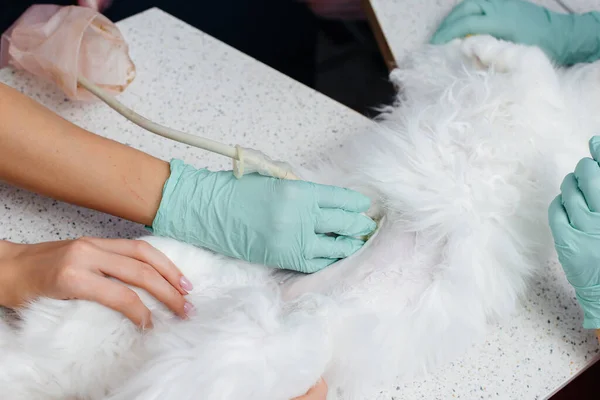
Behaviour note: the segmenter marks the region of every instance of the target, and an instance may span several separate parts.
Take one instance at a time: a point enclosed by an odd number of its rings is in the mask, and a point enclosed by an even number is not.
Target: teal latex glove
[[[367,235],[376,228],[375,222],[360,213],[367,211],[370,206],[370,199],[359,193],[346,189],[300,181],[282,180],[250,173],[238,180],[231,171],[212,172],[205,169],[196,169],[178,160],[171,160],[171,174],[164,187],[162,199],[151,229],[157,235],[173,238],[236,258],[273,267],[308,273],[316,272],[338,260],[349,256],[361,248],[364,242],[351,236]],[[332,237],[324,233],[335,233],[342,236]]]
[[[590,141],[590,151],[593,158],[583,158],[576,167],[575,172],[566,176],[561,186],[561,193],[551,204],[549,208],[549,220],[559,260],[571,285],[575,288],[577,299],[584,312],[584,320],[583,327],[587,329],[600,329],[600,164],[600,136],[595,136]]]
[[[431,44],[442,44],[457,38],[462,38],[468,35],[487,34],[497,38],[517,43],[536,46],[540,48],[556,63],[565,66],[583,62],[591,62],[600,58],[600,17],[598,13],[594,12],[583,14],[566,14],[556,13],[534,4],[519,0],[465,0],[454,8],[441,24],[431,40]]]

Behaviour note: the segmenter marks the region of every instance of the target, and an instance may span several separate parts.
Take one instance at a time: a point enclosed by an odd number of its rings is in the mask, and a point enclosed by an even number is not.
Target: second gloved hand
[[[593,158],[584,158],[578,164],[574,172],[566,176],[561,186],[561,193],[551,204],[549,210],[549,220],[559,260],[571,285],[574,287],[578,301],[584,312],[584,320],[583,327],[587,329],[600,329],[600,164],[600,136],[596,136],[590,140],[590,150]]]
[[[487,34],[497,38],[521,44],[538,46],[555,62],[562,65],[570,65],[583,62],[591,62],[600,58],[600,18],[597,12],[582,14],[570,14],[556,13],[530,2],[518,0],[465,0],[456,6],[440,25],[431,40],[431,44],[442,44],[457,38],[462,38],[468,35]]]
[[[320,185],[302,181],[281,180],[254,174],[245,175],[240,181],[234,177],[231,171],[212,172],[205,169],[196,169],[178,160],[172,160],[171,165],[171,174],[164,187],[162,200],[151,228],[156,235],[170,237],[233,257],[273,267],[308,273],[315,272],[342,258],[348,257],[361,248],[364,241],[350,237],[369,234],[376,228],[375,222],[360,213],[367,211],[370,206],[370,200],[362,194],[342,188]],[[342,236],[330,237],[324,233],[335,233]]]

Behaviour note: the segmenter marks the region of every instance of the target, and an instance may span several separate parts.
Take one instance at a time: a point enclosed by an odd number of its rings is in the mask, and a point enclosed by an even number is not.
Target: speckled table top
[[[256,147],[270,155],[298,162],[310,159],[314,153],[340,144],[345,137],[366,130],[373,123],[353,111],[303,86],[158,10],[153,9],[118,24],[130,45],[130,52],[138,71],[137,78],[120,99],[141,113],[175,128],[193,132],[228,143]],[[541,399],[583,367],[594,357],[597,348],[593,334],[580,329],[581,316],[572,293],[557,264],[551,263],[547,274],[536,283],[524,306],[510,322],[499,327],[492,327],[486,342],[478,345],[452,364],[433,371],[431,376],[412,382],[404,382],[390,388],[382,388],[380,399]],[[142,227],[119,219],[44,198],[0,184],[0,238],[24,242],[33,242],[71,238],[87,235],[106,237],[135,237],[146,233]],[[68,119],[91,131],[120,141],[164,159],[178,157],[199,167],[204,166],[215,169],[231,168],[228,160],[153,135],[130,123],[102,104],[76,104],[66,101],[61,93],[48,84],[37,82],[28,75],[8,69],[0,70],[0,80],[22,91]]]

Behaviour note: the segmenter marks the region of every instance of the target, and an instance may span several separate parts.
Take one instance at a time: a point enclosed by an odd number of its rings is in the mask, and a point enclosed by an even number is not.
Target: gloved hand
[[[338,260],[351,255],[362,247],[364,241],[350,237],[369,234],[376,228],[375,222],[360,213],[367,211],[370,206],[370,200],[362,194],[345,189],[300,181],[282,180],[249,173],[238,181],[231,171],[212,172],[205,169],[198,170],[178,160],[172,160],[171,165],[171,174],[164,187],[162,199],[151,229],[156,235],[170,237],[213,250],[219,253],[268,266],[308,273],[316,272]],[[324,233],[335,233],[342,236],[330,237]]]
[[[554,12],[529,2],[518,0],[465,0],[456,6],[440,25],[431,40],[431,44],[442,44],[457,38],[461,38],[471,34],[487,34],[497,38],[521,44],[538,46],[555,62],[561,65],[571,65],[582,62],[591,62],[600,58],[600,17],[598,13],[594,12],[583,14],[562,14]]]
[[[587,329],[600,329],[600,165],[600,136],[595,136],[590,141],[589,147],[593,158],[583,158],[576,167],[575,172],[566,176],[561,186],[561,193],[551,204],[549,208],[549,220],[559,260],[571,285],[575,288],[577,299],[584,312],[584,320],[583,327]]]

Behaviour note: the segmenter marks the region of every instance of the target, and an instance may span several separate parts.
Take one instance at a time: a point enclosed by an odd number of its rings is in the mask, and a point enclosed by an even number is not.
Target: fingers
[[[600,162],[600,136],[596,136],[592,137],[589,142],[589,149],[593,159],[598,162]]]
[[[315,188],[317,197],[317,203],[320,208],[331,208],[344,210],[358,213],[365,212],[370,208],[371,200],[366,196],[358,192],[344,188],[339,187],[315,184]]]
[[[456,37],[449,37],[445,32],[451,27],[455,25],[459,25],[461,20],[469,16],[479,16],[483,15],[483,9],[479,2],[470,0],[465,0],[454,8],[442,22],[438,28],[436,33],[431,40],[431,44],[442,44],[448,42]],[[467,34],[459,36],[460,37],[467,36],[465,35]]]
[[[352,236],[356,236],[367,235],[374,231],[377,226],[375,222],[368,217],[359,213],[349,212],[342,210],[325,208],[327,209],[322,209],[315,226],[315,233],[335,233],[339,235]]]
[[[488,34],[497,38],[503,39],[502,32],[496,29],[485,16],[469,16],[456,21],[451,24],[445,25],[438,30],[431,39],[431,44],[443,44],[457,38],[463,38],[468,35],[483,34]]]
[[[567,246],[571,243],[572,231],[574,231],[573,227],[570,224],[568,216],[563,204],[562,196],[558,195],[550,204],[548,212],[548,218],[550,227],[556,244],[562,246]]]
[[[168,257],[148,243],[141,240],[111,239],[85,238],[98,247],[106,251],[119,254],[128,257],[136,259],[150,265],[161,275],[175,288],[184,295],[193,289],[192,283],[188,280]]]
[[[350,256],[360,249],[365,243],[361,240],[345,236],[332,237],[322,234],[317,234],[314,241],[306,252],[305,256],[306,260],[303,270],[300,272],[309,273],[317,272],[334,263],[339,260]]]
[[[106,253],[97,267],[103,273],[130,285],[138,287],[145,290],[182,318],[187,318],[186,311],[186,307],[189,311],[190,305],[186,306],[186,301],[182,294],[176,289],[155,269],[149,264],[128,257],[113,253]]]
[[[588,239],[590,236],[580,231],[573,228],[570,223],[567,213],[562,204],[561,194],[554,199],[549,208],[548,212],[550,225],[559,261],[563,268],[568,280],[572,285],[577,286],[585,285],[588,278],[582,274],[586,269],[590,262],[594,264],[590,259],[590,248],[586,248],[590,243]]]
[[[315,273],[331,265],[340,260],[336,258],[315,258],[306,261],[304,267],[301,271],[297,271],[307,274]]]
[[[565,229],[566,223],[575,230],[589,234],[600,235],[600,166],[597,161],[600,157],[600,136],[595,136],[590,139],[589,144],[590,153],[593,158],[585,158],[579,161],[574,172],[565,177],[561,185],[560,209],[556,198],[549,208],[550,223]]]
[[[317,234],[312,244],[308,248],[306,256],[307,259],[323,258],[336,259],[345,258],[353,254],[361,248],[365,243],[361,240],[345,236],[332,237],[322,234]]]
[[[470,16],[479,16],[484,15],[484,9],[481,1],[475,0],[464,0],[456,6],[454,8],[443,21],[442,25],[446,25],[451,24],[460,19]]]
[[[150,310],[144,304],[136,293],[132,290],[123,285],[105,278],[98,275],[88,273],[80,279],[77,286],[74,290],[77,298],[96,302],[114,310],[122,314],[140,328],[149,329],[153,327]]]
[[[566,176],[561,185],[561,194],[562,204],[566,212],[570,225],[574,228],[581,231],[585,231],[589,223],[588,213],[589,214],[587,205],[583,196],[577,185],[577,181],[573,173]]]
[[[597,161],[590,158],[583,158],[577,165],[574,174],[574,178],[576,178],[576,183],[583,196],[586,207],[592,212],[600,212],[600,166]]]

